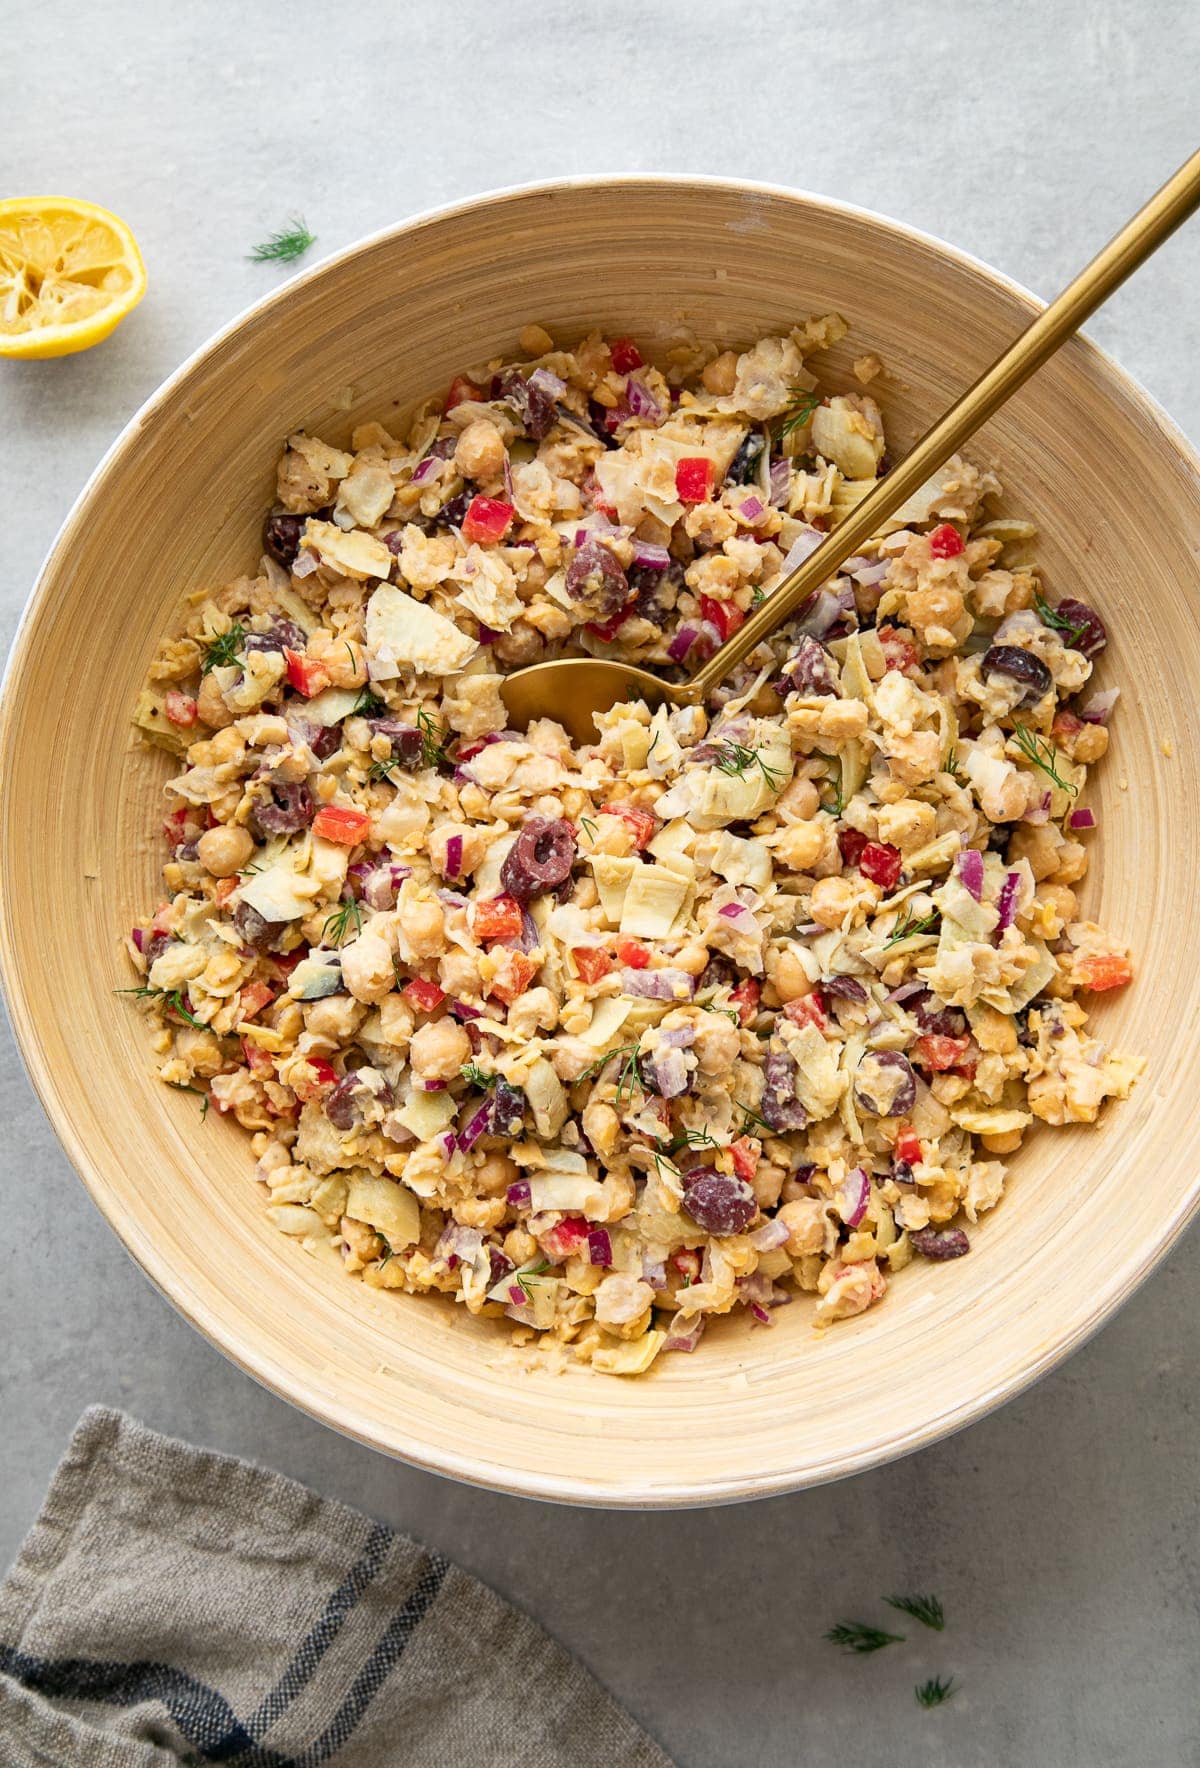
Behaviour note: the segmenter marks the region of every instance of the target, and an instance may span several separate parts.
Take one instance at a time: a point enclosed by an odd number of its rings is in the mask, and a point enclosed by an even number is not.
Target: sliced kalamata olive
[[[912,1109],[916,1096],[916,1079],[909,1061],[899,1051],[867,1051],[860,1062],[855,1075],[854,1094],[857,1104],[865,1111],[877,1117],[891,1117],[902,1116]]]
[[[704,1230],[712,1235],[726,1235],[743,1231],[758,1213],[758,1204],[751,1186],[746,1180],[708,1168],[700,1168],[683,1175],[684,1191],[682,1205],[683,1211]]]
[[[570,875],[576,852],[576,838],[571,825],[564,819],[550,819],[538,817],[527,820],[505,858],[500,873],[502,889],[519,901],[525,902],[544,892],[557,889]]]
[[[558,414],[555,400],[552,394],[528,380],[515,369],[504,374],[500,379],[500,396],[516,415],[521,426],[529,436],[537,440],[544,439],[556,423]]]
[[[240,902],[233,913],[233,923],[245,945],[262,950],[270,946],[279,930],[276,924],[269,922],[250,903]]]
[[[808,1122],[806,1110],[796,1096],[797,1067],[794,1059],[782,1044],[772,1040],[764,1064],[764,1088],[759,1112],[766,1123],[777,1133],[804,1129]]]
[[[968,1021],[966,1015],[960,1008],[942,1005],[928,990],[906,1001],[907,1008],[916,1019],[923,1032],[937,1036],[954,1037],[966,1036],[968,1029]]]
[[[941,1261],[958,1258],[970,1251],[970,1244],[966,1233],[961,1229],[954,1228],[940,1230],[930,1227],[910,1232],[910,1241],[915,1251],[925,1258]]]
[[[699,979],[696,992],[701,992],[723,986],[736,987],[740,979],[740,973],[736,964],[724,954],[716,953],[710,955],[708,962]]]
[[[265,551],[280,564],[290,569],[295,560],[308,516],[276,509],[268,515],[264,524],[263,541]]]
[[[1087,604],[1074,598],[1068,598],[1059,602],[1055,611],[1062,621],[1067,622],[1069,629],[1060,629],[1060,635],[1064,644],[1090,658],[1096,656],[1107,645],[1107,631],[1099,614]]]
[[[913,1168],[909,1162],[898,1157],[893,1161],[891,1176],[896,1184],[902,1186],[910,1186],[914,1184]]]
[[[490,1245],[487,1248],[490,1266],[489,1286],[494,1287],[505,1277],[517,1268],[514,1263],[498,1246]]]
[[[674,559],[663,569],[633,566],[628,573],[629,588],[633,593],[631,614],[661,629],[666,627],[677,603],[679,594],[684,587],[683,567]]]
[[[313,734],[309,739],[309,746],[315,758],[319,760],[326,760],[342,746],[342,730],[339,724],[322,727],[314,727]]]
[[[316,808],[311,793],[306,783],[264,782],[260,787],[250,818],[251,829],[258,837],[297,832],[309,826],[313,820]]]
[[[821,987],[826,996],[860,1005],[869,1003],[870,995],[863,983],[853,976],[838,973],[822,979]]]
[[[152,936],[145,946],[143,954],[148,972],[156,961],[172,942],[171,936],[165,933],[157,933]]]
[[[382,1109],[390,1109],[393,1099],[391,1088],[385,1082],[375,1089],[365,1084],[356,1070],[344,1076],[337,1084],[324,1102],[325,1113],[336,1129],[346,1132],[362,1123],[367,1104],[377,1099]]]
[[[601,621],[609,618],[624,607],[629,598],[629,584],[622,566],[610,549],[592,535],[575,552],[567,568],[565,583],[567,592],[591,620]]]
[[[1051,672],[1043,660],[1033,651],[1012,645],[993,645],[982,655],[981,668],[985,676],[1002,675],[1022,685],[1024,691],[1018,704],[1024,706],[1035,704],[1042,699],[1052,686]]]
[[[244,651],[282,652],[285,648],[304,653],[307,643],[307,635],[298,624],[285,618],[280,617],[273,620],[266,633],[248,633],[243,646]]]
[[[831,657],[819,640],[809,635],[804,635],[799,640],[795,650],[787,662],[779,686],[781,692],[785,694],[792,692],[807,696],[840,696],[840,689]]]
[[[1006,856],[1013,831],[1011,825],[1001,823],[992,827],[989,834],[987,844],[987,851]]]
[[[465,490],[442,506],[436,519],[439,524],[457,526],[462,523],[472,500],[472,494]]]
[[[490,1133],[507,1138],[519,1135],[523,1125],[525,1108],[525,1095],[521,1090],[512,1086],[506,1080],[498,1079],[494,1090]]]
[[[373,734],[384,736],[388,739],[393,759],[404,769],[420,768],[424,757],[424,743],[421,729],[390,718],[375,718],[368,721]]]
[[[747,484],[756,478],[762,454],[766,446],[766,439],[762,432],[751,430],[744,438],[734,456],[726,476],[726,484]]]

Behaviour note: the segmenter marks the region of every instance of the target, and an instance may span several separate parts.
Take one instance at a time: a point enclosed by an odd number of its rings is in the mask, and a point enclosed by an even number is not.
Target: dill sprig
[[[337,949],[351,936],[351,926],[355,937],[362,932],[363,920],[361,905],[353,896],[347,896],[327,918],[322,929],[322,943]]]
[[[953,1676],[944,1680],[940,1677],[931,1678],[923,1684],[914,1687],[915,1698],[921,1707],[927,1709],[940,1705],[950,1699],[955,1691]]]
[[[285,227],[255,247],[249,255],[251,261],[258,262],[273,261],[292,262],[302,256],[315,242],[316,236],[309,231],[302,217],[293,216]]]
[[[378,716],[386,711],[386,703],[368,687],[364,687],[361,691],[359,697],[351,711],[351,715],[369,718]]]
[[[829,1629],[824,1636],[830,1642],[844,1649],[860,1654],[868,1654],[883,1648],[888,1644],[904,1642],[904,1636],[892,1634],[864,1623],[854,1622],[850,1623],[839,1623]]]
[[[753,588],[751,599],[751,608],[756,609],[762,605],[766,598],[766,592],[761,586]]]
[[[578,1076],[579,1081],[596,1077],[614,1060],[620,1060],[616,1087],[615,1102],[619,1107],[623,1095],[627,1093],[631,1102],[635,1090],[645,1093],[649,1091],[641,1070],[639,1042],[633,1041],[606,1053],[591,1064]]]
[[[422,745],[422,758],[426,766],[450,765],[450,758],[447,751],[452,734],[447,727],[438,724],[423,706],[417,713],[417,726],[421,733]]]
[[[514,1279],[522,1290],[527,1301],[531,1300],[529,1285],[529,1280],[543,1274],[549,1267],[549,1261],[543,1258],[540,1262],[528,1269],[516,1273]]]
[[[818,392],[806,390],[795,386],[791,389],[792,401],[783,413],[779,433],[780,440],[785,439],[809,422],[821,402],[821,396]]]
[[[207,1090],[183,1083],[169,1082],[173,1089],[183,1091],[200,1097],[202,1101],[201,1112],[201,1120],[206,1119],[210,1104],[210,1096]]]
[[[1014,739],[1023,754],[1033,766],[1044,772],[1058,788],[1074,796],[1079,788],[1063,778],[1057,770],[1058,752],[1054,746],[1024,725],[1019,724],[1014,727]]]
[[[207,647],[201,675],[205,675],[216,667],[233,665],[237,660],[237,654],[244,642],[246,635],[246,630],[240,622],[233,622],[227,631],[217,636]]]
[[[463,1078],[473,1085],[485,1091],[491,1088],[495,1084],[498,1077],[493,1073],[486,1073],[475,1061],[469,1061],[462,1065],[460,1072]]]
[[[129,994],[139,998],[149,998],[160,999],[166,1003],[167,1009],[198,1030],[205,1031],[209,1029],[204,1023],[195,1018],[185,1003],[184,993],[181,989],[167,990],[146,985],[114,991],[123,994]]]
[[[738,1132],[739,1136],[745,1135],[750,1126],[760,1128],[772,1135],[776,1133],[766,1119],[735,1099],[734,1104],[743,1114],[743,1120]]]
[[[726,738],[721,743],[713,761],[718,770],[729,776],[744,777],[748,769],[758,767],[770,791],[778,791],[782,772],[766,763],[759,749],[744,746]]]
[[[725,1145],[720,1142],[708,1131],[684,1129],[665,1144],[660,1144],[660,1151],[668,1158],[684,1148],[707,1147],[718,1149]]]
[[[729,1006],[721,1006],[709,1001],[697,1003],[703,1010],[727,1016],[735,1026],[740,1026],[740,1014],[738,1010]]]
[[[898,921],[885,941],[882,949],[886,951],[902,940],[920,935],[934,930],[940,918],[939,911],[933,911],[928,916],[915,920],[906,907],[902,920]]]
[[[391,1259],[394,1255],[394,1250],[390,1243],[384,1235],[380,1234],[377,1236],[382,1240],[385,1249],[383,1254],[378,1263],[378,1268],[381,1270]]]
[[[1063,633],[1065,644],[1069,647],[1073,646],[1075,640],[1082,636],[1087,630],[1086,624],[1077,624],[1073,623],[1047,602],[1039,590],[1034,597],[1034,607],[1044,624]]]
[[[598,826],[595,821],[587,817],[580,817],[580,824],[581,827],[593,842],[596,838]]]
[[[945,1618],[940,1598],[932,1595],[885,1596],[884,1601],[890,1606],[909,1615],[927,1627],[940,1631],[944,1630]]]

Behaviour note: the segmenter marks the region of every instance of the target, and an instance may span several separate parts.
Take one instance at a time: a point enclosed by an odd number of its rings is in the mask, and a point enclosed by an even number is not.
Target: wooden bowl
[[[729,346],[836,307],[854,327],[824,372],[824,385],[846,385],[853,356],[875,350],[891,372],[881,387],[893,448],[905,446],[1023,326],[1037,303],[989,269],[932,240],[865,213],[775,189],[685,178],[560,183],[482,199],[405,224],[341,254],[253,307],[182,368],[128,426],[87,487],[51,551],[14,650],[4,707],[0,950],[16,1029],[40,1097],[93,1197],[142,1268],[177,1307],[245,1370],[330,1425],[424,1467],[512,1492],[602,1506],[685,1506],[775,1493],[838,1477],[917,1448],[984,1414],[1058,1362],[1101,1324],[1161,1258],[1196,1208],[1200,1106],[1198,630],[1193,606],[1200,495],[1196,457],[1146,396],[1091,344],[1066,348],[977,440],[975,458],[1001,464],[1010,508],[1037,520],[1049,586],[1098,604],[1112,634],[1098,679],[1123,686],[1112,751],[1088,793],[1100,817],[1084,908],[1136,947],[1138,981],[1095,1005],[1101,1036],[1150,1058],[1146,1079],[1095,1127],[1037,1131],[1014,1162],[1007,1194],[957,1264],[906,1269],[877,1310],[815,1336],[805,1301],[778,1313],[773,1331],[720,1322],[694,1356],[666,1356],[644,1380],[524,1368],[502,1328],[439,1300],[375,1293],[310,1257],[268,1225],[245,1134],[156,1080],[145,1025],[118,989],[131,982],[120,939],[159,894],[161,786],[169,765],[130,740],[129,713],[149,659],[188,591],[254,568],[281,440],[301,424],[337,442],[360,420],[406,408],[468,365],[513,350],[520,327],[534,319],[568,342],[597,326],[655,348],[682,325]]]

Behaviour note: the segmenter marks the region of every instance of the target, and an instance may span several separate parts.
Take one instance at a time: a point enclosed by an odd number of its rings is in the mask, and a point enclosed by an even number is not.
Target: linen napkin
[[[85,1413],[0,1595],[0,1761],[7,1768],[164,1768],[174,1764],[224,1763],[230,1768],[376,1768],[672,1768],[666,1756],[583,1668],[531,1620],[437,1553],[280,1475],[158,1435],[119,1412],[94,1407]]]

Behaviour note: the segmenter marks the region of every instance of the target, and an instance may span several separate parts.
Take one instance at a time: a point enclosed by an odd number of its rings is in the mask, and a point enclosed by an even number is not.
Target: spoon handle
[[[1004,353],[925,434],[904,460],[894,467],[809,558],[799,565],[690,681],[670,690],[673,699],[694,703],[702,699],[772,631],[882,527],[883,523],[946,462],[1077,329],[1108,296],[1200,205],[1200,153],[1196,152],[1077,276],[1049,307],[1039,314]]]

